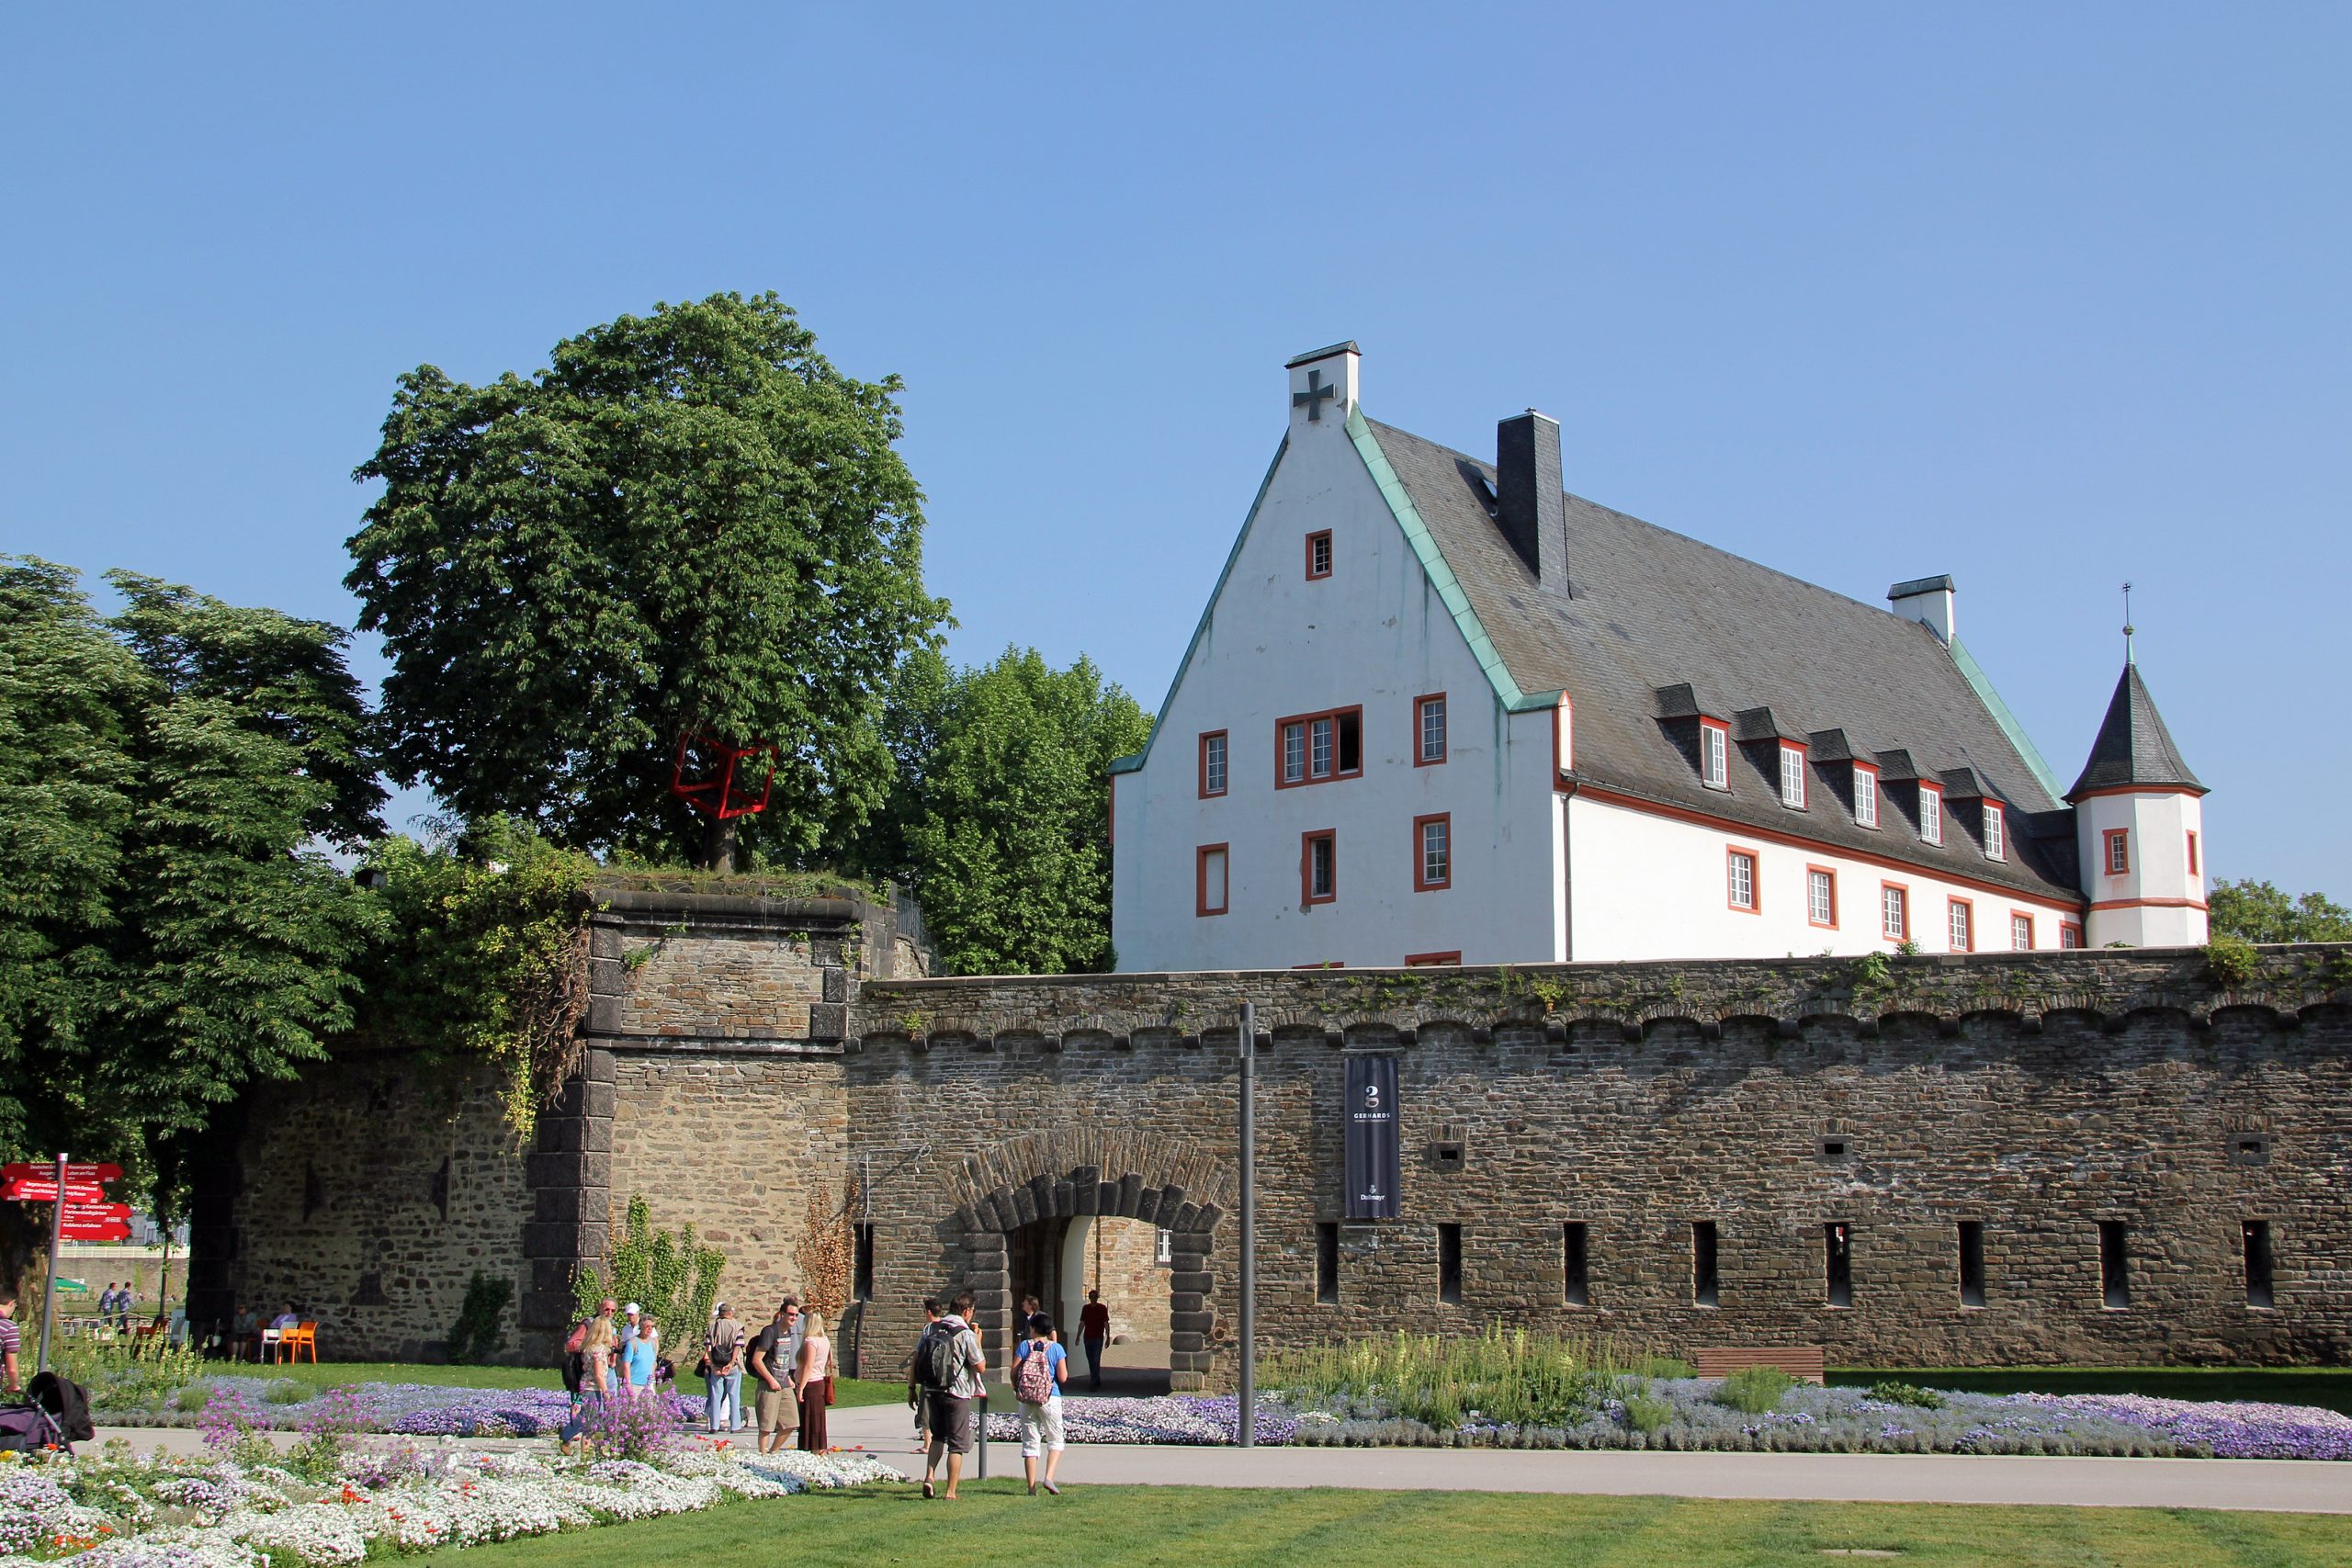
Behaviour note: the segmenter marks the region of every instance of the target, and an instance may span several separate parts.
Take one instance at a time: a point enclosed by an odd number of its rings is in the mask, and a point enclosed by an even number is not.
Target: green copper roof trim
[[[2055,801],[2064,802],[2064,792],[2044,759],[1976,661],[1955,635],[1947,646],[1959,669],[2050,796]]]
[[[1425,572],[1487,677],[1498,698],[1507,711],[1533,711],[1554,706],[1561,694],[1522,694],[1496,649],[1427,526],[1359,410],[1351,410],[1345,428]]]
[[[1263,477],[1191,638],[1155,719],[1143,751],[1113,761],[1107,771],[1114,774],[1137,772],[1143,767],[1199,643],[1209,626],[1215,609],[1262,504],[1263,499],[1287,450],[1288,439],[1286,433]]]

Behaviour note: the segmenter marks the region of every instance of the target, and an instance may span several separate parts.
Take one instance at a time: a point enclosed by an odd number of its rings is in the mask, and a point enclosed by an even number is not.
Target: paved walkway
[[[1734,1499],[1910,1502],[2208,1508],[2352,1514],[2352,1462],[1916,1455],[1809,1455],[1630,1451],[1418,1450],[1071,1445],[1059,1473],[1069,1483],[1146,1483],[1243,1487],[1342,1487],[1679,1496]],[[919,1478],[908,1412],[893,1405],[834,1411],[829,1434],[842,1445],[864,1444],[877,1457]],[[989,1444],[991,1476],[1022,1474],[1018,1443]]]

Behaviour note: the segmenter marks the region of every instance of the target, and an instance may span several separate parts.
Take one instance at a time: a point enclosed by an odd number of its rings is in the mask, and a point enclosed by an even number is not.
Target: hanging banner
[[[1345,1218],[1351,1221],[1396,1219],[1400,1215],[1401,1160],[1401,1125],[1398,1114],[1396,1057],[1385,1055],[1363,1055],[1345,1057]]]

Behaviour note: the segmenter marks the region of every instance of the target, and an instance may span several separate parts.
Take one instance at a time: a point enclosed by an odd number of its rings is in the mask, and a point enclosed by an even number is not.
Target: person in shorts
[[[799,1303],[796,1295],[784,1296],[773,1320],[752,1339],[747,1362],[756,1382],[755,1413],[758,1428],[757,1450],[763,1453],[777,1451],[794,1444],[799,1427],[798,1390],[793,1377],[797,1358]]]
[[[933,1473],[944,1460],[947,1477],[944,1499],[956,1500],[964,1457],[971,1451],[978,1429],[978,1411],[985,1388],[986,1361],[968,1320],[975,1300],[968,1292],[956,1296],[949,1311],[926,1330],[925,1344],[936,1336],[946,1335],[949,1342],[944,1358],[951,1371],[944,1385],[926,1375],[925,1345],[918,1344],[913,1371],[929,1410],[927,1425],[931,1436],[922,1489],[926,1499],[935,1496]]]
[[[1023,1463],[1030,1495],[1035,1495],[1041,1483],[1048,1495],[1058,1495],[1056,1475],[1065,1447],[1062,1388],[1067,1380],[1068,1349],[1056,1340],[1052,1320],[1041,1312],[1029,1318],[1026,1337],[1016,1347],[1012,1385],[1019,1405]],[[1038,1470],[1041,1458],[1044,1465],[1042,1480]]]

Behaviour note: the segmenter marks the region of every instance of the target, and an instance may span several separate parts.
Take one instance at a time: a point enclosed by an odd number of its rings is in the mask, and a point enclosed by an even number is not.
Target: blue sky
[[[2142,666],[2209,798],[2210,867],[2352,897],[2352,841],[2339,810],[2282,808],[2352,770],[2339,701],[2352,454],[2351,10],[2335,6],[1748,6],[637,7],[413,5],[386,7],[54,7],[15,11],[0,32],[7,243],[0,252],[0,548],[174,577],[219,595],[350,622],[342,546],[367,498],[353,482],[401,370],[429,361],[465,379],[538,366],[558,337],[661,300],[772,288],[797,307],[844,370],[906,378],[907,456],[928,494],[930,583],[955,602],[960,658],[1030,643],[1061,662],[1081,652],[1156,706],[1282,428],[1284,356],[1342,337],[1363,344],[1367,412],[1476,452],[1501,416],[1534,405],[1563,421],[1569,489],[1873,603],[1893,580],[1951,571],[1963,636],[2061,773],[2079,768],[2120,664],[2119,582],[2133,580]]]

